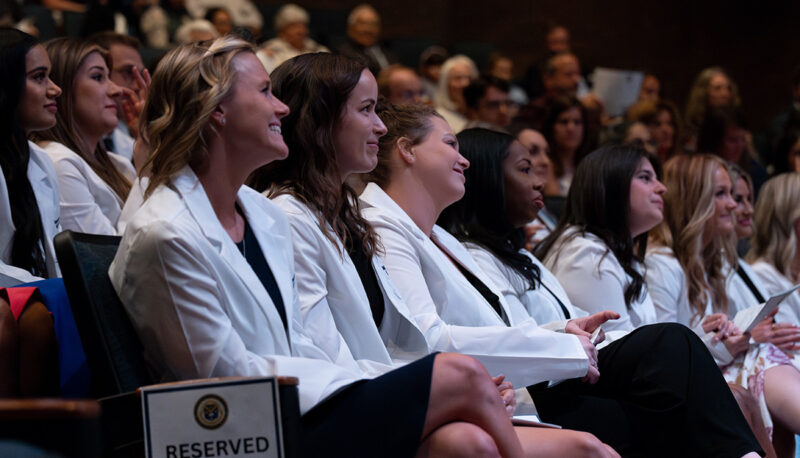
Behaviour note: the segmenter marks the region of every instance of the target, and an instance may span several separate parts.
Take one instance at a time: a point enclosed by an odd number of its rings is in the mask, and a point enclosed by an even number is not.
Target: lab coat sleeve
[[[624,293],[628,280],[606,262],[603,256],[614,256],[610,253],[601,253],[587,252],[579,257],[584,258],[583,262],[574,262],[560,267],[555,274],[560,284],[564,285],[568,296],[572,304],[592,314],[608,310],[614,311],[620,315],[620,319],[607,321],[603,326],[604,331],[632,331],[635,327],[632,322],[625,300]]]
[[[656,253],[647,254],[646,261],[646,271],[645,280],[656,310],[657,318],[659,322],[680,322],[678,318],[678,309],[682,294],[685,294],[681,286],[684,282],[683,276],[683,272],[672,268],[668,264],[668,255]]]
[[[33,275],[29,272],[23,269],[7,264],[0,262],[0,288],[16,286],[20,284],[33,282],[42,280],[42,278]]]
[[[321,231],[317,228],[311,226],[304,214],[295,212],[292,208],[284,208],[287,214],[293,238],[295,269],[299,308],[302,316],[302,325],[304,332],[316,346],[325,352],[330,360],[337,364],[344,366],[351,364],[354,358],[344,338],[338,331],[328,300],[327,276],[322,264],[317,260],[322,250],[321,243],[331,243],[320,239]],[[375,376],[386,372],[393,367],[370,360],[356,360],[358,366],[366,373]]]
[[[659,322],[681,322],[678,313],[678,309],[681,305],[681,301],[686,301],[685,277],[682,268],[675,268],[675,259],[670,255],[662,253],[649,253],[646,258],[646,271],[645,280],[653,302]],[[691,323],[685,322],[681,323],[688,326],[698,335],[709,350],[718,365],[722,366],[731,362],[733,357],[722,342],[714,342],[714,333],[705,333],[702,328],[702,319],[692,327]]]
[[[124,240],[120,248],[123,258],[118,254],[110,269],[110,277],[142,341],[147,358],[157,371],[177,380],[229,376],[267,376],[278,375],[301,376],[300,395],[301,411],[304,412],[342,386],[360,377],[356,374],[325,361],[271,354],[256,354],[248,350],[228,318],[223,300],[224,294],[212,271],[212,265],[195,246],[203,244],[188,231],[180,231],[168,224],[159,222],[151,225],[135,234],[132,241]],[[314,372],[315,377],[301,377]]]
[[[62,227],[80,232],[107,235],[117,235],[115,223],[108,219],[90,192],[86,177],[82,174],[75,162],[70,159],[62,159],[54,163],[58,177],[60,197],[60,214]]]
[[[383,248],[382,256],[388,273],[407,305],[415,321],[433,350],[465,353],[481,361],[491,374],[503,373],[514,386],[521,387],[552,379],[576,378],[585,375],[588,369],[588,360],[577,336],[558,333],[542,329],[531,319],[512,327],[498,326],[475,327],[451,325],[443,321],[429,292],[425,277],[423,276],[419,259],[403,232],[392,224],[372,221],[380,237]]]

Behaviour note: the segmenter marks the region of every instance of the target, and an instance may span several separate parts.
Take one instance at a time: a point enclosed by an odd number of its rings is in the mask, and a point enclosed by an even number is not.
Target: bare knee
[[[592,434],[585,432],[575,431],[573,441],[575,449],[575,456],[586,457],[599,457],[606,456],[607,452],[607,446]]]
[[[485,368],[480,362],[471,357],[453,353],[437,354],[434,369],[436,379],[445,389],[448,396],[464,396],[464,405],[473,407],[487,404],[500,402],[499,392]],[[456,386],[460,389],[452,390]]]
[[[417,457],[475,457],[500,458],[500,453],[492,437],[482,429],[474,424],[463,422],[454,422],[443,426],[432,433],[421,446]]]
[[[39,342],[47,342],[55,339],[54,323],[51,315],[42,302],[34,302],[26,307],[20,316],[18,322],[20,338],[29,341],[33,340]]]
[[[454,353],[445,353],[437,355],[434,367],[441,373],[443,378],[451,382],[457,383],[462,386],[477,382],[481,386],[486,384],[490,379],[489,374],[480,362],[471,357]]]

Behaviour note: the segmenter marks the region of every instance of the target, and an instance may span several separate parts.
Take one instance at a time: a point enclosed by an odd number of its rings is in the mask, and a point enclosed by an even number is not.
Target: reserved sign
[[[272,457],[284,458],[278,397],[278,383],[276,378],[257,377],[253,378],[237,378],[196,382],[155,385],[142,388],[142,406],[143,410],[146,456],[150,458]]]

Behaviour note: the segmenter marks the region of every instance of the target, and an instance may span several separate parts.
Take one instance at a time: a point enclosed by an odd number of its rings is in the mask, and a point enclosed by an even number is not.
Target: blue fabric
[[[38,288],[44,300],[45,307],[53,314],[55,332],[58,344],[58,355],[61,396],[67,398],[88,398],[90,379],[90,375],[82,343],[74,319],[62,278],[54,278],[17,286],[33,286]]]

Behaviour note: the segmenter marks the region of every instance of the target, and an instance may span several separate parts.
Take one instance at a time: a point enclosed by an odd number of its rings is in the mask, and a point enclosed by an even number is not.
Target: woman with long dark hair
[[[51,65],[46,51],[33,37],[15,29],[0,28],[0,107],[0,170],[0,218],[3,222],[0,226],[0,288],[60,276],[57,260],[54,253],[52,239],[61,229],[59,222],[59,192],[55,169],[46,153],[26,138],[31,133],[52,127],[56,121],[57,99],[62,92],[50,78]],[[54,396],[59,394],[57,351],[53,318],[42,302],[34,297],[14,298],[2,291],[0,297],[0,396]]]
[[[52,163],[40,148],[26,139],[31,132],[51,128],[56,122],[57,98],[62,91],[50,78],[50,61],[43,47],[32,37],[15,29],[1,28],[0,34],[0,98],[3,108],[0,112],[0,167],[3,173],[0,177],[0,206],[7,222],[0,227],[0,286],[10,286],[17,283],[58,276],[59,272],[52,246],[52,238],[59,232],[58,185]]]
[[[598,307],[606,307],[621,313],[622,319],[606,325],[605,330],[616,329],[629,331],[640,326],[656,322],[655,310],[645,288],[641,267],[646,249],[647,231],[661,220],[660,195],[666,189],[657,181],[657,175],[644,150],[636,147],[608,147],[595,151],[584,159],[587,163],[576,182],[577,188],[568,195],[562,218],[554,231],[537,247],[536,254],[567,288],[572,303],[590,312],[597,311]],[[642,208],[623,204],[634,199],[632,182],[651,186],[650,194],[646,196],[651,206]],[[615,287],[608,281],[612,278],[618,280]],[[597,297],[604,297],[602,302],[597,302]]]

